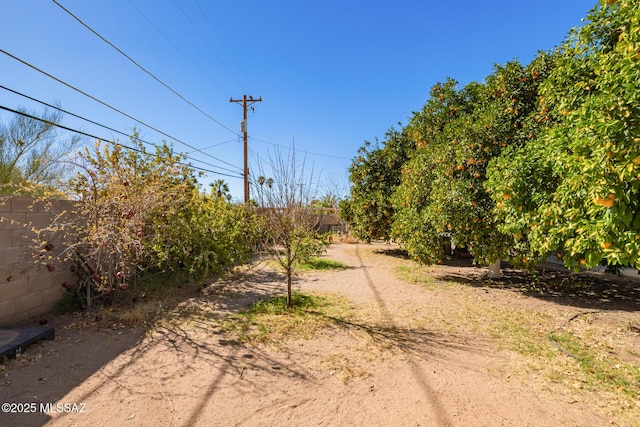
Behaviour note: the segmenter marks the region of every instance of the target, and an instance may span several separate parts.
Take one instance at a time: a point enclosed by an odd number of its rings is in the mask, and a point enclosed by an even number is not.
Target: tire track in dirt
[[[430,384],[424,373],[412,357],[408,361],[415,380],[419,385],[423,392],[434,414],[439,426],[447,427],[452,425],[452,421],[436,391]],[[383,321],[391,327],[397,327],[393,316],[369,272],[368,267],[364,262],[363,258],[360,252],[360,248],[356,247],[355,252],[359,263],[359,267],[363,273],[367,285],[373,294],[376,302],[380,310]]]

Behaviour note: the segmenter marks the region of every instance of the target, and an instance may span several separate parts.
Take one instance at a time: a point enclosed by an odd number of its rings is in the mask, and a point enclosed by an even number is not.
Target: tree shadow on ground
[[[396,350],[422,358],[441,358],[445,352],[458,352],[481,351],[483,344],[477,340],[472,344],[462,337],[458,337],[450,333],[446,334],[419,328],[408,328],[386,323],[368,323],[327,315],[323,316],[341,328],[349,332],[364,332],[375,344],[387,349]]]
[[[511,290],[533,297],[555,302],[559,304],[591,309],[610,310],[636,311],[640,309],[640,279],[595,272],[583,272],[575,273],[558,266],[553,266],[545,268],[537,268],[532,272],[525,270],[515,269],[505,264],[502,270],[502,278],[489,278],[484,274],[478,274],[478,267],[458,265],[460,273],[449,271],[443,274],[433,275],[439,280],[464,284],[476,287]]]
[[[190,303],[196,302],[219,312],[221,316],[247,309],[250,304],[266,297],[285,292],[284,275],[267,270],[233,275],[225,280],[216,280],[205,286],[195,284],[176,286],[174,296],[157,301],[161,311],[160,322],[138,323],[130,328],[121,323],[115,315],[135,311],[152,297],[137,298],[107,310],[102,308],[64,315],[49,314],[43,317],[56,329],[56,341],[43,341],[28,347],[18,359],[0,363],[0,370],[3,380],[0,384],[0,400],[7,402],[35,403],[60,402],[72,395],[75,402],[81,402],[114,386],[133,396],[147,396],[151,400],[167,400],[168,396],[159,391],[157,376],[162,375],[162,382],[177,379],[188,373],[195,361],[205,360],[220,368],[207,381],[206,390],[186,416],[189,426],[198,421],[199,414],[210,400],[223,378],[233,377],[247,379],[242,375],[245,369],[268,371],[272,375],[305,379],[304,372],[278,362],[266,351],[255,348],[248,349],[243,343],[229,339],[220,331],[211,327],[211,322],[199,322],[197,315],[189,326],[184,326],[192,314]],[[2,425],[44,425],[52,420],[52,414],[37,411],[32,413],[11,413],[2,415]],[[148,363],[147,358],[159,351],[166,360]],[[31,326],[33,320],[23,325]]]
[[[389,256],[401,259],[409,260],[410,258],[406,250],[393,246],[389,246],[387,247],[371,251],[375,254]]]
[[[449,268],[431,274],[435,279],[478,287],[510,290],[530,296],[565,305],[591,309],[634,311],[640,310],[640,277],[617,276],[613,274],[591,271],[573,272],[560,265],[550,264],[535,268],[533,272],[527,270],[514,268],[508,262],[502,261],[502,277],[495,279],[487,278],[486,267],[475,266],[471,258],[448,256],[438,265]],[[410,260],[405,251],[395,247],[375,249],[376,254]]]

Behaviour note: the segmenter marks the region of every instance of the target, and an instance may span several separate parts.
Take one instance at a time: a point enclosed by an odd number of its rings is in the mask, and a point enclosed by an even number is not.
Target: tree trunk
[[[498,259],[489,265],[489,270],[488,277],[491,278],[500,278],[501,276],[501,259]]]
[[[292,269],[288,267],[287,272],[287,307],[291,308],[292,306]]]

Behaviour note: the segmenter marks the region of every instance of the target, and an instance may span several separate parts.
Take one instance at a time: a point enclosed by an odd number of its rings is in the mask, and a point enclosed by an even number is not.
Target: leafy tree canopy
[[[495,200],[500,202],[496,213],[502,220],[502,231],[515,233],[527,239],[532,255],[542,257],[549,253],[557,253],[567,265],[577,268],[581,266],[594,267],[603,259],[612,264],[640,266],[640,202],[638,196],[640,183],[640,11],[635,0],[605,1],[589,12],[586,25],[573,31],[558,51],[559,60],[541,89],[540,105],[554,109],[557,119],[540,137],[496,161],[491,170],[488,188]]]

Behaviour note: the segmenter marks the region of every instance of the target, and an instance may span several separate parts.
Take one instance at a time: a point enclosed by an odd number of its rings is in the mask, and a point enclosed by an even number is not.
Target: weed
[[[278,296],[256,302],[250,306],[248,310],[230,316],[223,321],[222,329],[226,332],[237,335],[239,341],[250,343],[258,342],[275,344],[289,338],[312,338],[316,332],[334,323],[334,313],[339,312],[344,312],[345,304],[343,300],[335,296],[326,296],[306,294],[295,291],[292,295],[292,307],[286,307],[286,296]]]
[[[298,270],[302,271],[315,270],[342,270],[348,268],[348,266],[340,262],[335,261],[325,258],[314,257],[303,263],[298,266]]]
[[[640,368],[637,364],[620,361],[618,357],[611,354],[604,356],[599,352],[597,347],[593,348],[570,332],[560,332],[550,335],[550,339],[557,343],[565,352],[576,360],[587,381],[586,385],[589,389],[596,390],[602,389],[621,392],[628,397],[634,399],[640,396]]]
[[[424,266],[408,265],[401,265],[396,267],[395,268],[395,272],[398,277],[409,283],[419,284],[425,288],[430,290],[439,289],[445,289],[456,285],[454,282],[444,282],[436,280],[433,275],[433,271],[430,267]]]

